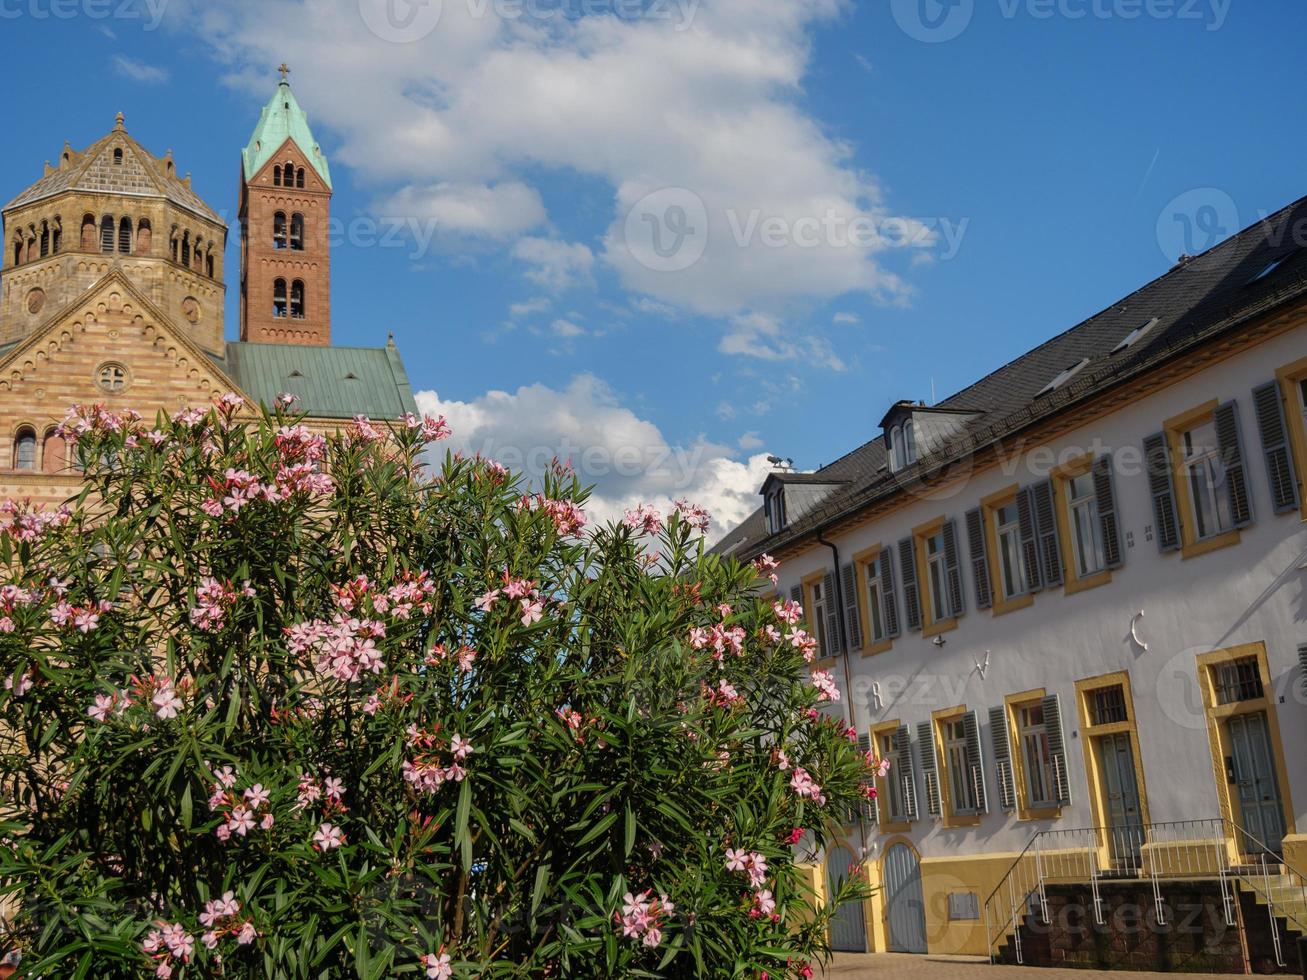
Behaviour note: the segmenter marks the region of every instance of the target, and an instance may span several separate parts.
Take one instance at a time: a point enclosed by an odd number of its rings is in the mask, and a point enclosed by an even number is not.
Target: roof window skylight
[[[1159,318],[1155,317],[1144,324],[1134,329],[1114,347],[1110,354],[1115,355],[1133,346],[1146,335],[1152,331],[1160,322]]]
[[[1248,281],[1249,286],[1266,278],[1272,274],[1290,258],[1296,253],[1292,251],[1273,259]]]
[[[1085,367],[1089,364],[1089,358],[1086,357],[1065,369],[1038,393],[1037,397],[1058,390],[1066,384]]]

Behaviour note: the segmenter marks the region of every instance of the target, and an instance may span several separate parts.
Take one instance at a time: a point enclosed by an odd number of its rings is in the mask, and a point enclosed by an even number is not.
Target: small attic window
[[[917,452],[914,421],[910,418],[906,418],[901,424],[893,426],[888,432],[889,448],[888,456],[891,471],[896,472],[914,464],[917,458]]]
[[[345,375],[345,380],[359,380],[358,376],[352,371]]]
[[[1056,391],[1065,385],[1089,364],[1089,358],[1086,357],[1065,369],[1038,393],[1037,397]]]
[[[1289,259],[1296,253],[1293,250],[1274,259],[1261,269],[1258,273],[1248,280],[1248,285],[1256,283],[1268,277],[1278,269]]]
[[[1134,329],[1113,348],[1110,354],[1115,355],[1130,348],[1155,328],[1160,322],[1160,318],[1154,317],[1144,324]]]
[[[788,523],[785,511],[784,487],[780,486],[769,492],[765,499],[765,507],[767,523],[769,532],[774,534],[784,530]]]
[[[304,376],[298,369],[294,369],[287,377],[294,378],[299,378]]]
[[[123,152],[122,148],[115,148],[113,152],[113,161],[115,165],[121,166],[123,162]]]

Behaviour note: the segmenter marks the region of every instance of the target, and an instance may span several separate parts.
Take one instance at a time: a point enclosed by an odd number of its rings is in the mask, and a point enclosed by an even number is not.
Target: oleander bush
[[[328,436],[307,428],[289,400],[255,414],[230,395],[212,407],[149,420],[96,407],[74,409],[62,429],[86,475],[86,491],[57,512],[10,501],[0,509],[0,888],[7,901],[7,942],[22,953],[21,975],[38,977],[810,977],[836,904],[865,897],[856,880],[823,904],[808,890],[795,845],[819,849],[860,802],[875,762],[860,752],[839,716],[829,675],[808,672],[813,646],[794,605],[762,596],[768,563],[748,568],[705,553],[703,511],[683,503],[665,518],[646,506],[605,527],[586,525],[586,490],[563,464],[532,488],[490,460],[437,455],[444,421],[410,418],[387,427],[361,418]]]

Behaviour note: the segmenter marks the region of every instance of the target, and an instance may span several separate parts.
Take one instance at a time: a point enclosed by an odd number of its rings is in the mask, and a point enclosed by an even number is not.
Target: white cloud
[[[564,338],[573,338],[585,335],[586,331],[584,328],[567,319],[559,318],[554,320],[551,326],[551,330],[556,336]]]
[[[687,7],[693,19],[601,16],[533,18],[531,11],[553,5],[514,5],[524,16],[501,17],[506,5],[447,3],[434,29],[412,31],[396,44],[377,23],[388,0],[175,0],[166,8],[169,23],[202,39],[229,68],[229,78],[262,100],[271,84],[266,66],[287,59],[295,66],[295,90],[321,130],[330,128],[332,156],[370,181],[404,185],[394,198],[410,214],[431,215],[453,230],[502,240],[547,224],[536,181],[552,171],[592,178],[608,189],[607,229],[599,255],[627,289],[686,311],[727,316],[747,310],[778,310],[797,298],[829,298],[856,291],[891,300],[905,295],[905,285],[879,261],[888,245],[879,235],[864,244],[842,244],[824,235],[813,247],[791,244],[776,248],[754,237],[740,244],[732,227],[772,218],[788,227],[816,219],[844,229],[857,220],[878,227],[891,216],[877,182],[803,105],[812,33],[850,5],[846,0],[705,0]],[[627,214],[643,197],[662,188],[686,188],[705,205],[708,237],[702,258],[678,272],[643,266],[625,240]]]
[[[527,278],[545,288],[555,291],[561,291],[581,282],[590,280],[595,256],[586,245],[536,237],[524,237],[515,243],[512,255],[528,265]]]
[[[844,311],[836,313],[833,318],[834,324],[847,325],[855,325],[860,322],[860,318],[856,313]]]
[[[750,431],[741,435],[737,441],[738,447],[742,450],[747,451],[761,448],[764,444],[757,431]]]
[[[583,482],[596,487],[586,511],[593,520],[618,519],[626,508],[646,501],[665,511],[681,496],[708,508],[714,518],[710,537],[717,539],[759,506],[757,492],[770,468],[763,453],[739,461],[730,449],[699,439],[688,445],[672,445],[654,423],[634,415],[605,383],[589,374],[578,375],[561,391],[540,383],[522,387],[514,392],[490,391],[467,402],[443,398],[430,389],[415,395],[421,411],[445,415],[453,429],[452,446],[469,454],[479,452],[538,479],[554,458],[570,459]]]
[[[118,73],[134,81],[149,84],[159,84],[165,82],[170,78],[170,74],[166,69],[152,65],[118,54],[113,57],[113,65]]]
[[[437,231],[446,234],[481,236],[494,239],[511,237],[541,224],[545,218],[544,206],[536,189],[517,181],[508,181],[493,185],[456,182],[444,182],[406,187],[379,204],[379,211],[389,217],[435,222]]]
[[[548,310],[551,305],[551,300],[546,297],[537,297],[530,300],[511,304],[509,308],[510,315],[515,318],[519,318]]]

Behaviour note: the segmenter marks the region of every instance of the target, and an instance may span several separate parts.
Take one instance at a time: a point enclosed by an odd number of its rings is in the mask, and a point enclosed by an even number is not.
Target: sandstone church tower
[[[241,227],[241,283],[240,340],[248,342],[326,346],[330,344],[330,279],[329,226],[332,185],[328,163],[287,80],[288,69],[283,64],[281,80],[243,152],[239,207]]]

